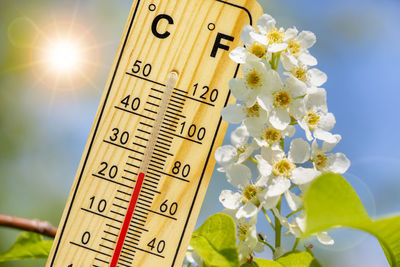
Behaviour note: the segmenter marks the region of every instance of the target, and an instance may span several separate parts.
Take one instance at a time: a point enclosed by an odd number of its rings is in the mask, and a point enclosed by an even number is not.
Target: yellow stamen
[[[264,45],[257,42],[254,42],[249,49],[250,53],[251,53],[260,58],[264,57],[267,51],[267,47]]]
[[[322,152],[319,152],[314,156],[313,161],[315,165],[318,170],[323,169],[325,167],[328,160],[327,156]]]
[[[313,112],[309,112],[304,118],[305,122],[308,124],[309,128],[311,131],[315,129],[318,124],[320,120],[320,116],[317,114]]]
[[[258,73],[256,70],[252,70],[247,74],[246,79],[247,84],[253,89],[257,87],[261,87],[262,85],[262,74]]]
[[[284,38],[284,33],[285,33],[283,29],[271,28],[267,34],[267,37],[270,43],[282,43]]]
[[[261,108],[259,104],[257,102],[251,107],[246,109],[246,113],[248,117],[259,117]]]
[[[306,82],[307,78],[307,70],[303,68],[299,67],[298,68],[294,68],[291,72],[295,77],[301,81]]]
[[[276,129],[272,127],[267,127],[264,134],[264,138],[268,144],[272,145],[276,143],[280,140],[282,136],[282,132],[281,131]]]
[[[291,176],[292,170],[296,167],[295,164],[294,164],[287,159],[285,158],[282,159],[274,164],[273,167],[273,174],[276,176],[283,176],[288,178]]]
[[[290,94],[286,91],[282,89],[273,93],[274,99],[274,105],[277,107],[285,108],[288,107],[292,100],[292,98]]]
[[[301,47],[299,43],[296,39],[293,39],[288,42],[288,49],[291,54],[295,56],[299,56],[298,55],[300,52]]]

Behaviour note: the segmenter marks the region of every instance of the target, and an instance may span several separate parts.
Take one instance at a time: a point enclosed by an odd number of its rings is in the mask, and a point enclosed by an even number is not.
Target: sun
[[[46,27],[41,27],[37,35],[37,39],[34,43],[32,51],[32,69],[38,82],[46,87],[56,91],[74,91],[84,87],[90,86],[97,89],[92,79],[98,67],[98,46],[91,32],[84,26],[76,22],[62,22],[58,21]]]
[[[73,73],[78,71],[82,66],[82,57],[84,56],[82,52],[82,48],[76,40],[70,39],[58,39],[50,42],[45,50],[45,61],[47,66],[51,72],[58,74]]]

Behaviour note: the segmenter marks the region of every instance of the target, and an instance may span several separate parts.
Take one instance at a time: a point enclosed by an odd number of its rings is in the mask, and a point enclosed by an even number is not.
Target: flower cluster
[[[320,87],[328,80],[326,74],[314,67],[317,63],[316,58],[311,55],[308,49],[316,43],[316,36],[310,31],[299,32],[295,27],[287,29],[277,28],[275,19],[265,13],[258,21],[256,29],[249,25],[244,27],[241,38],[245,46],[234,49],[230,54],[231,59],[242,65],[243,78],[231,79],[229,87],[238,102],[223,109],[222,116],[225,121],[239,126],[231,135],[231,145],[219,147],[214,155],[219,166],[219,170],[226,173],[227,180],[238,190],[222,190],[219,199],[225,208],[225,212],[231,215],[236,223],[239,242],[238,246],[241,261],[245,262],[251,258],[254,252],[261,252],[265,245],[271,245],[256,230],[257,215],[261,210],[270,222],[269,216],[274,216],[280,227],[284,227],[289,234],[300,237],[305,226],[305,217],[302,211],[302,194],[313,179],[323,173],[328,172],[343,174],[351,166],[349,161],[343,153],[329,153],[341,139],[340,135],[331,133],[336,121],[334,115],[328,112],[325,89]],[[324,244],[333,244],[333,240],[325,232],[318,234],[318,240]],[[281,201],[286,201],[288,206],[293,212],[286,216],[281,214]],[[282,253],[282,249],[275,239],[275,249],[271,248],[277,256]],[[274,228],[277,232],[277,224]]]

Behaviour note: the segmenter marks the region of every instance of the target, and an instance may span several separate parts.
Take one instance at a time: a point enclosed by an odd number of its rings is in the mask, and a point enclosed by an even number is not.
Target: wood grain
[[[222,142],[227,126],[220,118],[220,109],[234,101],[229,92],[228,83],[238,72],[238,66],[229,59],[229,51],[241,44],[240,33],[243,26],[255,21],[262,12],[255,0],[139,0],[135,0],[87,144],[63,214],[52,250],[46,266],[110,266],[136,183],[144,156],[149,149],[148,139],[152,132],[156,116],[163,116],[163,124],[157,135],[157,146],[151,154],[152,160],[147,169],[122,251],[119,257],[118,266],[181,266],[214,166],[214,151]],[[168,76],[172,70],[179,72],[177,85],[168,101],[167,113],[161,115],[156,112],[164,96]]]

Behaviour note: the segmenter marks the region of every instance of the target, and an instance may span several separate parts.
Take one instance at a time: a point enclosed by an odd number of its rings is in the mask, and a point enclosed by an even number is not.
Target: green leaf
[[[349,183],[340,175],[328,173],[320,176],[311,184],[305,195],[304,204],[306,215],[306,228],[304,237],[335,227],[342,226],[362,230],[375,236],[382,246],[390,265],[396,267],[400,266],[400,216],[396,217],[373,221],[369,217],[358,196]]]
[[[46,259],[50,252],[52,245],[53,241],[47,241],[43,240],[42,236],[38,234],[34,233],[26,232],[22,232],[18,237],[16,241],[10,249],[4,253],[0,254],[0,262],[16,260],[31,259]]]
[[[282,267],[282,264],[278,263],[278,262],[265,259],[258,258],[254,258],[254,260],[258,265],[260,267]]]
[[[219,213],[211,216],[193,233],[190,244],[201,258],[202,258],[208,266],[235,267],[239,266],[238,254],[236,246],[236,241],[235,224],[232,218],[228,215]]]
[[[254,261],[253,261],[249,263],[245,263],[240,266],[241,267],[259,267],[259,265]]]
[[[328,173],[320,176],[313,182],[305,194],[304,203],[306,214],[306,225],[307,227],[305,233],[307,235],[315,233],[337,226],[354,226],[364,222],[369,222],[370,219],[360,199],[350,184],[340,175]]]
[[[288,253],[279,258],[275,261],[268,260],[256,258],[254,259],[257,263],[259,267],[319,267],[321,266],[318,261],[316,261],[310,253],[306,252],[297,251],[295,252]]]
[[[289,253],[277,259],[277,262],[281,264],[284,267],[319,267],[321,266],[319,262],[313,258],[311,254],[307,252],[298,251],[296,252]]]

